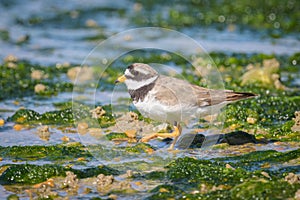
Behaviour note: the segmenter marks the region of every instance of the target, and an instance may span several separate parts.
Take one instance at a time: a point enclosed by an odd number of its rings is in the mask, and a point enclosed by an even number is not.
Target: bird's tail
[[[240,92],[226,91],[226,101],[237,101],[243,99],[252,98],[258,95],[255,94],[246,92]]]

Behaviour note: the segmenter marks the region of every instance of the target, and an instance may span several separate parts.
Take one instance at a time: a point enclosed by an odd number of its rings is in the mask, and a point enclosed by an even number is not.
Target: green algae
[[[81,104],[74,104],[73,108],[71,107],[65,108],[66,105],[62,106],[62,110],[57,110],[46,112],[42,114],[32,110],[28,109],[20,109],[15,112],[12,116],[8,118],[8,120],[16,123],[25,124],[37,125],[38,124],[43,124],[52,125],[50,124],[59,125],[75,125],[76,122],[87,122],[90,126],[94,127],[101,126],[102,128],[114,125],[116,121],[112,115],[111,107],[110,105],[102,106],[106,113],[102,116],[96,119],[92,117],[90,112],[92,108],[88,106]]]
[[[295,193],[300,186],[300,184],[293,185],[288,183],[288,182],[282,180],[274,181],[267,181],[263,179],[261,180],[252,180],[241,184],[236,186],[230,191],[231,193],[231,198],[238,199],[267,199],[265,198],[272,199],[284,199],[293,198],[295,194]]]
[[[147,199],[158,199],[161,197],[180,199],[249,199],[253,198],[262,199],[281,199],[294,197],[295,193],[300,185],[298,184],[292,185],[284,181],[282,173],[275,173],[269,172],[269,178],[263,176],[260,170],[253,171],[249,171],[240,167],[236,168],[237,169],[226,168],[224,162],[214,162],[206,160],[198,160],[186,157],[173,160],[167,167],[166,177],[162,175],[166,173],[160,172],[159,175],[165,181],[171,180],[172,184],[167,184],[161,185],[150,192],[154,193]],[[274,158],[279,161],[282,154],[268,158],[269,152],[264,152],[254,158],[267,157],[266,159],[261,159],[260,162],[266,161],[272,161]],[[147,177],[157,179],[157,174],[153,172]],[[293,160],[294,156],[290,156],[291,152],[286,154],[288,158]],[[205,185],[206,189],[200,192],[199,189]],[[246,163],[241,163],[240,166],[248,165]],[[254,165],[257,165],[256,161],[252,161]],[[197,192],[193,194],[193,191],[199,191]],[[270,152],[274,153],[277,151],[272,151]],[[254,155],[250,156],[247,157],[254,157]]]
[[[70,171],[77,175],[80,178],[94,177],[99,174],[110,175],[115,175],[119,173],[117,170],[104,166],[93,167],[84,169],[76,169],[59,165],[49,164],[42,165],[24,164],[8,164],[10,165],[5,165],[0,168],[2,172],[0,176],[0,184],[4,185],[19,184],[34,184],[42,182],[52,177],[60,176],[64,177],[67,171]]]
[[[22,124],[41,124],[39,123],[46,124],[53,124],[57,125],[66,124],[70,124],[74,123],[74,114],[72,108],[56,111],[51,111],[41,114],[32,110],[28,109],[20,109],[15,112],[12,116],[8,118],[8,121],[11,121]]]
[[[87,158],[91,158],[92,156],[85,148],[82,144],[78,143],[74,143],[70,144],[61,144],[49,146],[41,146],[37,145],[33,146],[18,146],[4,147],[0,147],[0,153],[1,157],[10,158],[8,159],[17,160],[22,160],[27,161],[38,160],[61,161],[73,160],[82,157]]]
[[[227,106],[225,111],[219,117],[225,119],[224,126],[228,127],[232,125],[238,125],[239,129],[243,128],[249,130],[268,130],[268,134],[264,134],[263,136],[268,138],[272,138],[281,139],[281,137],[292,133],[291,127],[292,127],[294,123],[292,120],[294,116],[294,112],[300,107],[300,97],[278,96],[261,96],[255,99],[242,101]],[[253,118],[257,121],[253,124],[248,122],[247,118]],[[297,139],[297,137],[290,138],[286,137],[286,141]]]
[[[259,175],[248,172],[243,169],[239,168],[235,170],[225,168],[225,163],[219,163],[213,162],[206,160],[197,160],[192,158],[184,157],[186,158],[181,158],[174,161],[168,166],[167,177],[172,181],[176,183],[180,183],[188,185],[193,185],[201,183],[216,185],[221,185],[221,184],[230,186],[238,184],[244,182],[245,180],[252,179],[255,175]]]
[[[106,137],[108,140],[123,139],[124,139],[128,138],[126,134],[124,133],[114,132],[112,132],[108,134],[107,133]]]
[[[259,166],[265,164],[263,163],[274,164],[278,164],[288,162],[288,161],[296,159],[300,157],[300,149],[296,149],[298,150],[294,150],[286,152],[279,152],[274,150],[258,151],[249,153],[244,155],[231,157],[217,158],[214,160],[223,161],[230,161],[232,166],[236,167],[247,168],[245,169],[250,169],[255,168],[253,169],[259,168]]]
[[[64,167],[57,165],[47,164],[42,166],[27,164],[19,164],[21,165],[13,164],[15,165],[2,166],[1,168],[5,167],[9,167],[0,175],[0,182],[2,185],[17,184],[17,183],[24,184],[33,184],[42,182],[47,180],[48,178],[56,176],[64,176],[65,172],[66,171]]]
[[[153,200],[168,199],[176,199],[184,194],[184,191],[177,187],[173,185],[159,185],[150,191],[151,193],[155,193],[145,199],[149,200]]]
[[[15,62],[6,62],[0,65],[0,88],[1,90],[0,99],[6,99],[16,97],[21,97],[33,95],[35,94],[35,86],[39,84],[45,85],[46,90],[38,92],[36,94],[40,96],[46,96],[55,95],[59,92],[72,91],[74,85],[61,79],[62,75],[66,73],[67,68],[50,67],[46,67],[38,65],[35,65],[25,61],[17,61]],[[36,70],[40,70],[42,74],[46,75],[45,78],[39,79],[33,79],[31,76],[32,72]]]
[[[286,33],[296,32],[300,30],[298,24],[299,13],[296,12],[300,9],[300,4],[296,1],[282,2],[274,0],[260,2],[262,1],[257,0],[249,2],[224,0],[220,1],[215,0],[211,1],[199,1],[191,0],[181,4],[177,1],[172,1],[171,3],[167,4],[159,0],[149,2],[142,0],[140,0],[143,9],[132,14],[130,18],[134,24],[141,25],[155,26],[180,29],[186,27],[209,27],[213,26],[222,30],[226,29],[232,31],[237,29],[242,31],[246,29],[255,30],[262,32],[266,35],[276,38],[283,36]],[[160,10],[165,10],[163,15]]]
[[[149,144],[143,143],[139,143],[133,146],[127,147],[125,148],[126,152],[135,153],[150,153],[154,151],[154,148]]]

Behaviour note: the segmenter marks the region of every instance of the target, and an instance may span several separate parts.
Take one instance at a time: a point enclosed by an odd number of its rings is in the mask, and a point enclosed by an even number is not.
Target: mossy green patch
[[[23,164],[12,164],[8,165],[5,165],[0,168],[4,168],[4,169],[0,175],[0,184],[6,185],[15,184],[33,184],[42,182],[47,180],[48,178],[58,176],[65,176],[67,171],[71,171],[76,174],[80,178],[84,178],[97,176],[98,174],[111,175],[115,175],[119,173],[118,171],[104,166],[95,167],[83,169],[75,169],[67,167],[64,167],[60,165],[47,164],[43,165]]]
[[[227,127],[233,125],[238,125],[239,128],[259,130],[258,129],[268,130],[268,134],[264,134],[264,137],[273,138],[279,138],[283,136],[287,135],[293,132],[291,128],[293,124],[292,118],[294,117],[294,113],[300,106],[300,98],[296,97],[282,96],[262,96],[255,99],[247,100],[238,102],[227,106],[225,111],[218,117],[226,119],[225,120],[224,126]],[[257,121],[253,124],[248,122],[247,118],[253,118]],[[294,137],[289,139],[295,139]]]
[[[108,140],[121,139],[128,138],[126,134],[125,133],[113,132],[112,132],[108,134],[107,133],[106,137]]]
[[[235,167],[239,167],[249,169],[256,169],[260,167],[264,163],[278,163],[276,164],[287,162],[294,159],[300,158],[300,149],[296,149],[298,150],[294,150],[286,152],[279,152],[274,150],[258,151],[249,153],[244,155],[231,157],[217,158],[214,160],[223,161],[234,161],[234,162],[230,164]]]
[[[290,184],[287,182],[282,180],[274,181],[267,181],[263,179],[259,179],[261,180],[251,180],[247,182],[240,184],[236,186],[230,191],[232,200],[233,199],[266,199],[285,199],[292,198],[295,196],[295,192],[300,188],[300,184],[296,184],[294,185]]]
[[[61,166],[57,165],[42,165],[42,166],[27,164],[21,164],[19,165],[15,164],[13,165],[9,165],[7,169],[0,175],[0,183],[5,185],[21,183],[24,184],[33,184],[42,182],[47,180],[48,178],[56,176],[65,176],[65,168]],[[7,166],[3,166],[1,167],[5,167]]]
[[[78,143],[74,143],[72,144],[62,144],[50,146],[41,146],[37,145],[33,146],[20,146],[4,147],[0,147],[0,153],[1,157],[9,158],[11,159],[28,161],[33,160],[44,160],[59,161],[74,160],[80,157],[89,158],[93,157],[92,156],[85,148],[82,144]]]
[[[87,122],[90,127],[94,127],[101,126],[102,128],[114,125],[115,124],[115,120],[112,114],[111,110],[110,105],[104,106],[102,107],[107,111],[104,115],[96,119],[92,118],[91,111],[92,107],[81,104],[75,104],[77,105],[72,107],[66,108],[61,109],[63,110],[57,110],[46,112],[42,114],[29,109],[20,109],[15,112],[12,116],[8,118],[8,121],[11,121],[22,124],[46,124],[51,125],[49,124],[60,125],[73,125],[77,122]]]
[[[275,0],[267,1],[262,2],[258,0],[247,2],[234,0],[234,1],[225,0],[219,1],[215,0],[211,1],[197,1],[193,0],[187,1],[183,5],[176,1],[169,2],[168,4],[159,0],[148,2],[144,0],[138,1],[143,5],[143,9],[141,11],[132,13],[131,19],[132,23],[145,26],[146,25],[180,29],[185,27],[214,26],[218,29],[224,30],[225,29],[233,30],[238,29],[242,30],[247,29],[258,30],[274,38],[280,37],[285,33],[296,32],[300,30],[298,26],[297,27],[299,15],[297,11],[300,7],[299,2],[295,1],[283,2],[279,2]],[[162,14],[161,10],[165,12]]]
[[[232,186],[243,182],[246,180],[253,178],[255,174],[248,172],[243,169],[239,168],[235,170],[225,168],[225,164],[223,163],[212,162],[207,160],[198,160],[191,158],[186,157],[182,158],[176,160],[169,165],[167,173],[168,178],[174,182],[181,183],[191,185],[202,183],[214,185],[228,185]]]
[[[183,193],[184,195],[184,191],[177,187],[173,185],[160,185],[149,191],[153,193],[155,193],[147,198],[147,200],[152,200],[169,199],[178,199],[178,197],[182,196]]]
[[[39,95],[45,96],[54,95],[59,92],[68,91],[72,91],[73,87],[72,83],[64,81],[61,77],[66,73],[67,68],[48,67],[44,67],[39,65],[35,65],[25,61],[20,61],[18,62],[7,62],[0,65],[0,88],[1,90],[0,99],[4,99],[16,97],[22,97],[32,95],[34,95],[35,91],[35,87],[38,83],[44,85],[46,90],[42,90],[36,93]],[[37,70],[46,77],[36,79],[32,77],[32,72]]]
[[[130,147],[126,147],[126,151],[128,152],[135,153],[150,153],[154,151],[153,147],[149,144],[143,143],[139,143],[135,145]]]

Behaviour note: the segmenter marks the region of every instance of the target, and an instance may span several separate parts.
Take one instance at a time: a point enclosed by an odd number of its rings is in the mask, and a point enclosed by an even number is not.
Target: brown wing
[[[174,105],[179,103],[183,106],[191,106],[189,105],[202,107],[219,104],[223,102],[230,102],[246,98],[254,97],[255,95],[251,93],[244,93],[234,92],[230,90],[214,90],[205,88],[195,85],[193,85],[186,81],[179,79],[171,77],[161,75],[156,82],[154,89],[156,92],[155,96],[165,105]]]

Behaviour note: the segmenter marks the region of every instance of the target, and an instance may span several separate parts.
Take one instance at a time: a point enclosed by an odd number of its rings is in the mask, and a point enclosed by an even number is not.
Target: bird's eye
[[[126,68],[130,70],[133,69],[133,65],[130,65]]]

